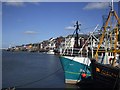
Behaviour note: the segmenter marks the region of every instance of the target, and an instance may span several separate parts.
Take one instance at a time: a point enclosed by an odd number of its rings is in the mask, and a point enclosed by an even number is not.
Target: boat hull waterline
[[[82,73],[86,73],[86,77],[89,77],[91,74],[89,68],[90,63],[90,59],[86,57],[79,57],[65,56],[60,56],[60,60],[64,71],[65,81],[65,83],[75,84],[79,82],[82,78],[81,75]]]

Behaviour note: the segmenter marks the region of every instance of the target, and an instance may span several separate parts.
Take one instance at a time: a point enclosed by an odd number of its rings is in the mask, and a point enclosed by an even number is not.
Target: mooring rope
[[[54,72],[48,75],[47,75],[44,77],[40,79],[33,81],[23,84],[14,86],[13,87],[9,87],[5,89],[1,89],[4,90],[15,90],[15,88],[19,88],[25,86],[26,86],[39,82],[48,78],[52,76],[56,73],[62,69],[62,67],[60,68]]]

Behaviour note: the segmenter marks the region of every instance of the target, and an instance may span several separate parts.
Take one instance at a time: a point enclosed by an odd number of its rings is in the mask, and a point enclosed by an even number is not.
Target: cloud
[[[40,2],[42,0],[2,0],[2,2]]]
[[[82,9],[86,10],[99,9],[103,9],[108,8],[110,3],[106,2],[102,3],[104,2],[92,2],[90,3],[89,3]]]
[[[12,6],[24,6],[25,5],[24,2],[5,2],[5,5]]]
[[[75,28],[76,27],[69,26],[64,28],[67,30],[74,30]]]
[[[32,4],[37,5],[41,4],[38,2],[32,2]]]
[[[4,2],[9,1],[22,2],[20,1],[29,2],[110,2],[112,0],[0,0]],[[114,0],[114,2],[116,2],[120,1],[120,0]]]
[[[41,0],[36,0],[33,2],[34,1],[30,1],[28,2],[28,0],[3,0],[5,1],[5,5],[12,6],[16,6],[20,7],[21,6],[25,6],[26,3],[27,2],[30,3],[30,4],[39,5],[39,2],[36,2]],[[25,2],[25,1],[26,1],[26,2]]]
[[[33,34],[38,34],[38,32],[32,31],[25,31],[24,34],[32,35]]]
[[[73,24],[64,28],[67,30],[75,30],[76,27],[73,25],[76,25],[77,20],[75,20],[71,22]],[[81,24],[80,20],[79,22],[78,20],[78,24]]]

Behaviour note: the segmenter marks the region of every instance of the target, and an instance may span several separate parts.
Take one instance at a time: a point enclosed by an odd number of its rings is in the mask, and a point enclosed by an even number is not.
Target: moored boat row
[[[120,63],[119,65],[120,59],[120,37],[119,39],[120,33],[120,20],[116,13],[113,9],[113,7],[112,5],[107,19],[105,23],[103,24],[101,36],[97,38],[92,34],[91,33],[89,38],[88,36],[88,39],[81,48],[80,46],[79,48],[78,36],[78,32],[80,29],[79,27],[80,25],[77,20],[75,27],[76,25],[75,33],[76,31],[74,47],[72,48],[66,48],[62,54],[61,53],[60,59],[64,72],[65,79],[65,83],[75,84],[79,82],[84,78],[88,78],[90,76],[92,80],[98,83],[103,84],[103,88],[107,86],[115,90],[119,88],[120,76]],[[93,43],[94,42],[91,38],[92,35],[92,38],[95,38],[97,43],[94,46]],[[112,22],[113,18],[115,19],[117,23],[114,23]],[[77,50],[74,50],[74,48],[77,48]],[[88,46],[88,43],[92,43],[90,44]],[[113,2],[112,3],[113,5]],[[113,24],[115,25],[112,25]],[[75,53],[76,52],[78,53]]]

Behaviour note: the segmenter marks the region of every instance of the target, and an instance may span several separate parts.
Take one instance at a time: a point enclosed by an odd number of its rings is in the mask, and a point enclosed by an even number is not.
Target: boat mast
[[[111,18],[111,17],[115,17],[115,18],[117,22],[118,23],[116,27],[115,27],[111,29],[115,29],[114,33],[115,31],[115,34],[116,38],[115,36],[114,46],[114,50],[112,51],[108,51],[110,52],[114,52],[114,56],[116,57],[116,52],[117,52],[116,48],[117,42],[118,28],[117,30],[118,26],[120,26],[120,20],[117,14],[113,9],[113,0],[112,0],[111,9],[109,13],[108,17],[103,27],[103,31],[102,36],[101,35],[100,41],[98,45],[97,50],[95,55],[95,59],[98,60],[98,53],[102,43],[105,37],[106,31],[108,30],[106,30],[110,22]],[[114,67],[115,57],[114,59],[112,64]]]
[[[78,31],[80,30],[79,26],[80,28],[81,24],[80,25],[78,21],[77,21],[75,26],[74,24],[74,28],[76,26],[75,32],[76,32],[75,40],[75,44],[74,47],[77,48],[79,47],[78,42],[79,36]]]

